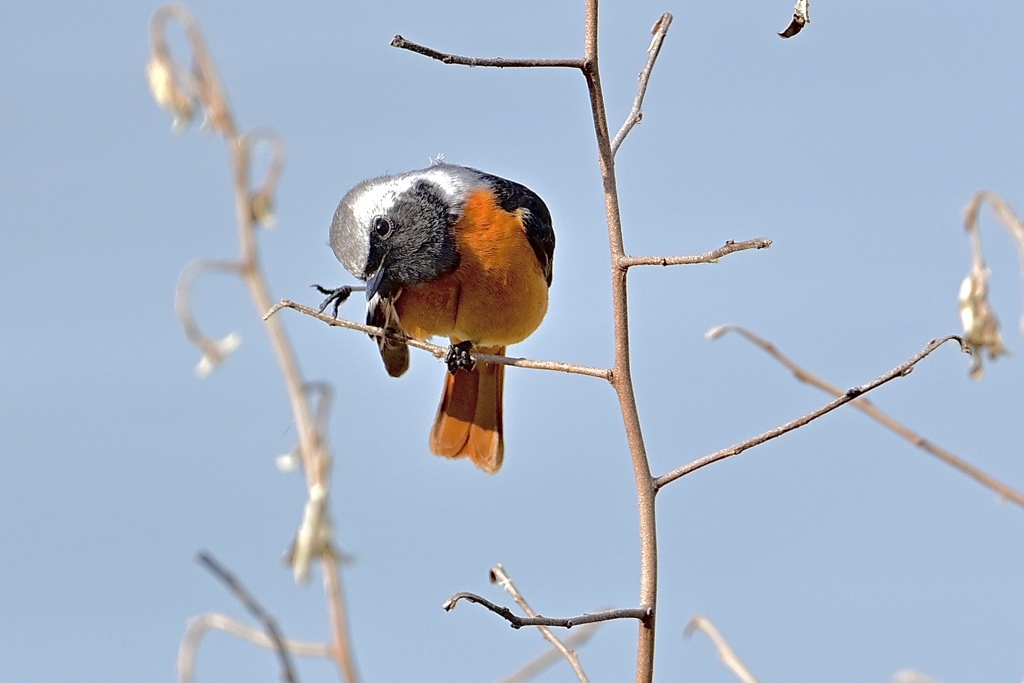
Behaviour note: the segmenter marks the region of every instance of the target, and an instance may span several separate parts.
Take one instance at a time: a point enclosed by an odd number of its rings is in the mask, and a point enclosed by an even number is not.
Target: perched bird
[[[358,279],[366,281],[367,324],[387,329],[389,336],[376,338],[387,373],[397,378],[408,369],[409,353],[405,338],[449,337],[451,343],[446,359],[449,371],[430,437],[430,448],[435,454],[451,458],[468,456],[478,468],[494,474],[504,461],[502,402],[504,365],[472,362],[470,349],[501,356],[507,346],[524,340],[539,326],[547,310],[555,241],[550,214],[542,199],[525,186],[472,168],[436,162],[427,168],[363,181],[345,195],[333,216],[329,244],[342,265]],[[320,310],[343,299],[351,289],[320,290],[328,296]]]

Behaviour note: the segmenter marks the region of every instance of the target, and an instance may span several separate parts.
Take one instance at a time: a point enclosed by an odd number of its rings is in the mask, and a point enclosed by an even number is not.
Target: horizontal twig
[[[765,249],[770,247],[774,241],[768,238],[757,238],[739,242],[729,240],[721,247],[706,253],[695,255],[662,257],[656,256],[644,256],[640,257],[624,256],[618,259],[617,264],[620,269],[626,269],[636,266],[664,266],[715,263],[722,257],[736,252],[754,249]]]
[[[916,364],[946,342],[956,340],[960,345],[962,351],[969,354],[970,350],[965,341],[957,335],[951,335],[930,342],[918,353],[907,361],[869,383],[849,389],[839,398],[797,419],[745,441],[701,458],[655,479],[654,484],[656,490],[692,472],[718,461],[735,455],[803,426],[870,391],[896,378],[905,376],[911,372]]]
[[[553,371],[597,377],[610,382],[613,376],[612,370],[587,366],[550,361],[542,361],[488,354],[471,351],[472,358],[477,361],[523,368]],[[388,336],[387,332],[382,328],[362,324],[339,318],[335,318],[328,314],[319,312],[315,309],[285,299],[269,309],[263,319],[269,318],[283,308],[289,308],[318,319],[332,326],[355,330],[377,337]],[[437,358],[443,358],[449,350],[445,347],[411,338],[402,338],[409,346],[427,351]]]
[[[879,409],[865,397],[854,400],[853,405],[880,423],[918,447],[960,471],[994,492],[1002,498],[1024,508],[1024,495],[948,451],[929,441],[903,425]],[[796,379],[838,397],[843,395],[843,391],[807,371],[779,351],[773,343],[740,326],[726,325],[714,329],[707,334],[712,339],[730,331],[735,332],[761,348],[792,372]]]
[[[554,67],[583,69],[586,63],[584,59],[510,59],[498,57],[492,58],[479,58],[463,56],[443,52],[406,40],[402,35],[395,35],[390,46],[417,53],[448,64],[471,66],[505,68]]]
[[[532,617],[522,617],[515,614],[506,607],[498,605],[478,595],[468,592],[461,592],[454,595],[443,604],[443,608],[447,611],[452,610],[460,600],[467,600],[481,605],[508,621],[513,629],[517,629],[529,626],[543,626],[567,628],[584,624],[620,619],[636,619],[642,621],[649,619],[653,613],[653,609],[649,607],[612,609],[594,613],[585,613],[578,616],[566,618],[552,618],[540,616]]]

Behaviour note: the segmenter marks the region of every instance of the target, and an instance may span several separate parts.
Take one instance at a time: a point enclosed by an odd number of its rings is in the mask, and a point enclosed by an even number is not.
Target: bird
[[[547,313],[549,289],[552,281],[555,236],[548,207],[536,193],[519,183],[466,166],[434,161],[428,168],[367,179],[348,191],[338,205],[331,222],[329,243],[336,257],[350,274],[366,283],[366,324],[383,328],[388,334],[375,337],[387,373],[394,378],[405,373],[410,363],[406,339],[449,338],[445,383],[429,439],[431,452],[449,458],[468,457],[481,471],[497,474],[504,460],[503,413],[504,364],[475,363],[470,350],[503,356],[507,346],[523,341],[537,329]],[[334,303],[334,313],[353,288],[326,289],[316,286],[326,296],[320,311]]]

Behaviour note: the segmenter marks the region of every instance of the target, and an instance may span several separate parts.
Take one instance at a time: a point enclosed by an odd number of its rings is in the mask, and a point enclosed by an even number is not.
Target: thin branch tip
[[[397,33],[389,44],[393,47],[413,52],[444,63],[474,67],[517,68],[544,67],[561,67],[579,69],[585,69],[585,60],[579,59],[514,59],[498,57],[492,58],[478,58],[446,53],[408,40]]]
[[[653,26],[651,32],[653,37],[648,50],[648,57],[645,65],[638,76],[639,85],[632,109],[618,132],[610,142],[610,153],[612,157],[616,155],[621,145],[632,129],[642,121],[643,117],[642,107],[654,65],[659,55],[668,30],[674,17],[669,13],[664,13]]]
[[[763,237],[742,241],[727,240],[721,247],[702,254],[682,256],[643,256],[639,257],[623,255],[616,260],[619,269],[624,270],[637,266],[660,266],[664,267],[678,265],[711,264],[716,263],[725,256],[735,253],[752,249],[757,250],[770,248],[773,242],[770,238]]]
[[[282,309],[288,307],[292,303],[288,300],[283,300],[275,304],[262,316],[262,320],[266,321]]]

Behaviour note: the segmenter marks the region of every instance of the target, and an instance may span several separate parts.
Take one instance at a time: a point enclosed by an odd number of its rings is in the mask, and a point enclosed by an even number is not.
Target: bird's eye
[[[385,217],[379,216],[373,219],[373,230],[382,238],[386,238],[392,233],[392,223]]]

